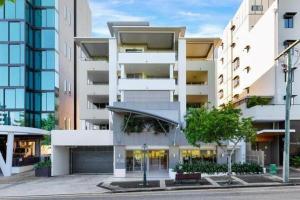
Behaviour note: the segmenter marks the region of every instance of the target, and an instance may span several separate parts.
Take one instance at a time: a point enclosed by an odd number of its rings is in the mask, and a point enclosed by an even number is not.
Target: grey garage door
[[[71,165],[72,163],[71,169],[72,173],[113,173],[113,148],[112,146],[110,147],[82,147],[72,148],[71,151]]]

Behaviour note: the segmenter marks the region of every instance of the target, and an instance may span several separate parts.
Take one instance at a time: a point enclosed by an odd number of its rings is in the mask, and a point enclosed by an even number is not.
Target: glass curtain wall
[[[54,115],[57,108],[59,65],[58,40],[58,4],[57,0],[18,0],[14,3],[9,1],[5,2],[4,6],[0,7],[0,29],[2,33],[0,35],[0,72],[1,76],[0,85],[0,109],[4,114],[4,118],[5,124],[12,125],[21,125],[35,127],[41,127],[43,119],[48,119],[49,115]]]

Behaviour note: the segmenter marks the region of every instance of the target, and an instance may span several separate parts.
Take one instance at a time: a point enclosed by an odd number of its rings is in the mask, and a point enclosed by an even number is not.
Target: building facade
[[[286,72],[284,69],[284,60],[275,61],[275,59],[282,51],[299,38],[300,31],[299,22],[299,15],[300,9],[298,1],[292,0],[287,1],[271,0],[251,1],[253,0],[244,0],[234,17],[225,28],[222,39],[222,43],[219,49],[219,55],[217,71],[217,104],[218,106],[231,101],[241,108],[245,117],[252,117],[254,122],[254,126],[258,129],[256,142],[248,146],[247,153],[249,159],[259,151],[263,152],[264,164],[276,163],[281,166],[283,158],[282,152],[283,148],[284,124],[285,114]],[[291,140],[291,156],[296,155],[300,150],[298,133],[299,129],[300,110],[298,94],[300,93],[298,80],[294,78],[293,83],[293,93],[291,113],[291,127],[292,131]],[[299,70],[297,70],[299,53],[296,46],[293,56],[293,77],[299,76]]]
[[[77,131],[52,131],[52,163],[52,175],[59,175],[73,173],[112,173],[116,176],[122,177],[143,171],[143,152],[145,147],[147,152],[146,163],[149,174],[164,173],[171,174],[172,168],[179,162],[190,162],[194,160],[208,160],[223,163],[227,161],[223,153],[216,145],[208,144],[202,144],[198,147],[194,147],[188,144],[181,130],[185,125],[184,117],[188,107],[215,106],[215,70],[217,54],[217,48],[220,43],[219,38],[185,38],[185,27],[158,27],[150,26],[148,22],[109,22],[108,27],[112,36],[107,38],[76,37],[75,41],[80,48],[81,55],[77,70],[80,75],[77,80],[79,112],[78,116],[79,126]],[[241,145],[235,156],[237,162],[243,161],[245,153]]]

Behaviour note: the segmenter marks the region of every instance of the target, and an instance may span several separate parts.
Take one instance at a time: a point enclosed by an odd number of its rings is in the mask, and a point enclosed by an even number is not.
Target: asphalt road
[[[47,196],[16,198],[7,198],[10,199],[44,199],[66,199],[79,200],[83,199],[94,200],[98,199],[103,200],[205,200],[230,200],[232,199],[241,200],[300,200],[300,186],[293,186],[289,187],[278,187],[250,188],[228,189],[197,190],[181,191],[154,192],[131,193],[119,194],[98,194],[82,195],[52,196]]]

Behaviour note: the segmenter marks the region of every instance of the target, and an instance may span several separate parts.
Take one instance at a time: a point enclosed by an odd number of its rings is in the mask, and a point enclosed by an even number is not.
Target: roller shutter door
[[[78,147],[76,148],[72,148],[71,151],[71,172],[74,173],[113,173],[113,147]]]

